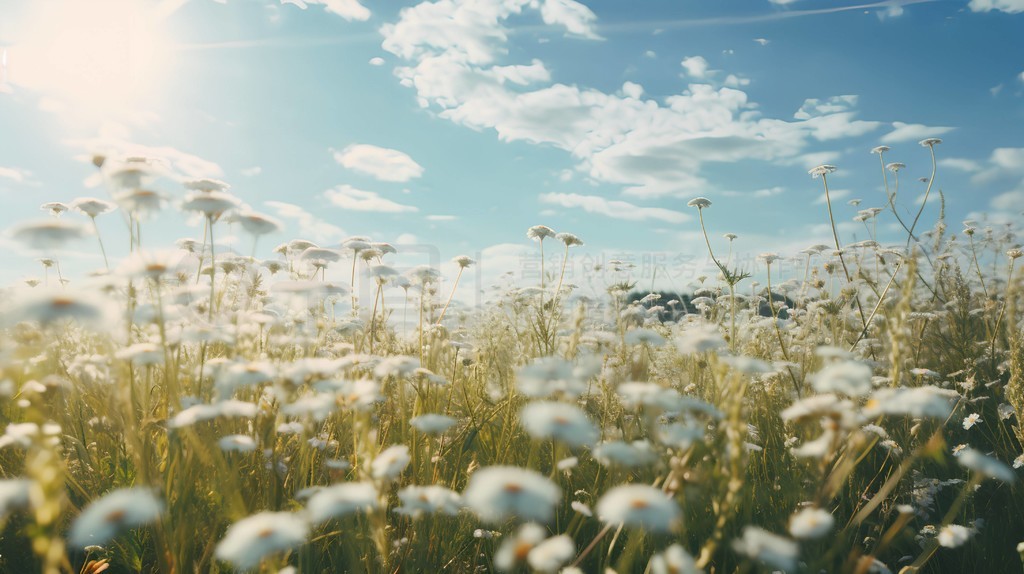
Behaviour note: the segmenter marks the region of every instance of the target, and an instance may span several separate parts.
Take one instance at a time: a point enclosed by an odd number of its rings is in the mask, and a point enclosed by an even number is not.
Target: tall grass
[[[215,228],[231,222],[232,208],[204,210],[208,239],[190,253],[155,254],[139,249],[145,219],[137,216],[141,165],[98,161],[130,228],[133,254],[112,273],[76,279],[63,289],[10,288],[5,299],[0,360],[0,476],[0,570],[12,572],[359,572],[482,571],[749,572],[1015,571],[1021,568],[1018,545],[1024,538],[1024,498],[1015,480],[1023,459],[1024,345],[1015,260],[1021,255],[1013,229],[990,228],[949,235],[943,215],[930,230],[913,235],[925,204],[893,248],[869,242],[807,251],[803,277],[780,281],[768,253],[768,287],[745,297],[737,287],[751,277],[715,260],[720,271],[691,302],[700,312],[660,321],[668,301],[623,302],[633,276],[601,300],[576,299],[562,280],[574,235],[560,233],[565,248],[558,274],[508,289],[495,304],[466,311],[441,305],[436,271],[415,269],[401,282],[386,268],[388,254],[358,237],[332,248],[295,241],[276,250],[284,260],[267,262],[214,250]],[[402,289],[418,325],[412,330],[382,303],[384,289]],[[534,470],[524,479],[507,470],[501,484],[471,483],[481,469],[498,466]],[[377,278],[374,305],[357,306],[354,289],[359,271]],[[326,282],[326,268],[346,254],[353,259],[340,284]],[[649,486],[660,494],[652,500],[612,489],[627,483]],[[714,225],[710,201],[698,198],[702,230]],[[109,493],[126,488],[135,501],[117,507]],[[555,403],[546,419],[523,408],[543,402]],[[554,485],[558,499],[546,503],[540,491]],[[532,228],[530,238],[554,237],[553,230]],[[145,501],[157,501],[158,514],[145,515]],[[893,212],[898,204],[893,192],[883,206]],[[869,217],[896,217],[880,208]]]

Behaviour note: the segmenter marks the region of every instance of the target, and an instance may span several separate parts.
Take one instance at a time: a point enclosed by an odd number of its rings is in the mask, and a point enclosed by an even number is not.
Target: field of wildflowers
[[[175,193],[157,191],[158,167],[144,158],[94,157],[110,196],[44,204],[51,216],[8,231],[39,253],[46,277],[4,289],[0,330],[0,569],[7,572],[559,572],[1019,572],[1024,539],[1024,500],[1017,479],[1024,462],[1024,334],[1016,260],[1022,255],[1014,230],[965,222],[962,232],[922,219],[924,201],[901,218],[898,163],[886,163],[884,146],[877,149],[889,204],[862,209],[857,216],[870,234],[878,218],[895,218],[906,232],[905,243],[842,243],[828,199],[834,242],[793,254],[761,254],[763,286],[721,253],[712,199],[692,199],[717,274],[675,300],[637,291],[635,277],[611,286],[601,299],[578,297],[565,279],[565,265],[581,238],[539,225],[526,231],[546,264],[537,283],[511,286],[492,304],[471,309],[451,304],[463,273],[478,263],[459,255],[454,278],[426,265],[401,271],[390,264],[397,248],[362,236],[327,246],[297,238],[274,248],[274,259],[256,260],[258,239],[279,228],[274,218],[245,209],[223,181],[194,180]],[[161,248],[144,241],[148,224],[172,208],[203,220],[204,236]],[[101,252],[105,267],[85,277],[66,277],[55,254],[66,244]],[[120,216],[130,230],[130,257],[109,261],[95,220]],[[251,255],[215,250],[217,236],[230,227],[251,237]],[[805,273],[781,282],[772,272],[780,257],[797,258]],[[827,198],[832,165],[811,169]],[[920,142],[932,153],[934,180],[936,138]]]

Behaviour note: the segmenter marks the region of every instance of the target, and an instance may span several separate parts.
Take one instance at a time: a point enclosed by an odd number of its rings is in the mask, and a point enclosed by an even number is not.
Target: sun
[[[165,70],[168,48],[161,20],[152,3],[133,0],[43,0],[33,3],[23,28],[25,36],[8,48],[8,79],[14,85],[37,93],[53,106],[63,107],[77,114],[106,115],[117,111],[146,105],[146,100],[158,92]]]

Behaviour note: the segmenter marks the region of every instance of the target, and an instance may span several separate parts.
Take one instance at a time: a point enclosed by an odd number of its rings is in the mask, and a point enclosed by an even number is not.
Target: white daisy
[[[218,559],[232,564],[237,570],[248,570],[255,568],[268,555],[296,548],[305,542],[309,533],[309,524],[297,514],[286,512],[262,512],[246,517],[231,525],[223,538],[216,546],[215,554]]]
[[[681,517],[680,507],[660,489],[648,485],[628,484],[612,488],[597,502],[596,511],[601,520],[608,523],[639,527],[652,532],[666,532],[672,530]]]
[[[555,507],[561,499],[561,490],[547,478],[533,470],[508,466],[492,466],[480,469],[472,474],[463,495],[468,506],[486,522],[497,523],[514,516],[524,520],[533,520],[546,522],[552,518]]]
[[[150,490],[143,488],[123,488],[111,492],[88,505],[73,522],[68,535],[68,544],[75,548],[83,548],[88,545],[104,545],[123,529],[138,527],[158,520],[163,510],[163,504]]]

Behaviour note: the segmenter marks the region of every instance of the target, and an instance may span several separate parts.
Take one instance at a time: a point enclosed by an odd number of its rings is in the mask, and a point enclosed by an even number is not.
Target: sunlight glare
[[[41,2],[33,6],[29,24],[24,28],[26,36],[9,48],[9,81],[13,84],[38,93],[79,116],[85,115],[102,116],[130,107],[145,105],[145,99],[156,94],[167,50],[158,17],[153,9],[145,3],[132,0],[54,0]]]

